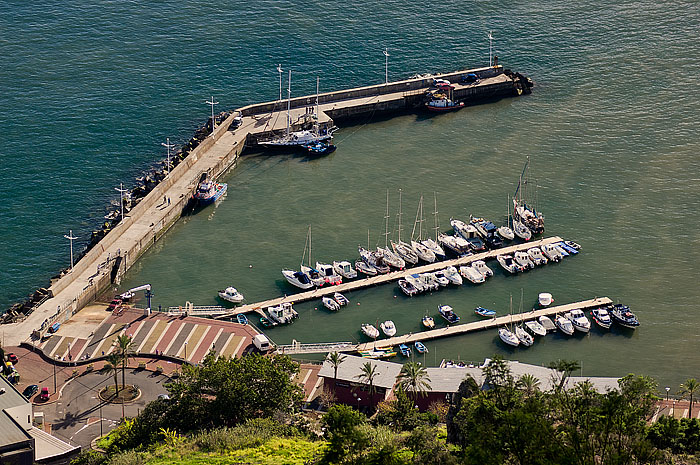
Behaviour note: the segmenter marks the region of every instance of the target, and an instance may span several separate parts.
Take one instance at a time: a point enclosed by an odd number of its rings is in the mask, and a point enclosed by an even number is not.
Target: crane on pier
[[[127,301],[134,297],[136,292],[145,291],[144,294],[147,300],[147,306],[143,314],[147,316],[151,314],[151,299],[153,295],[152,291],[152,286],[149,284],[145,284],[140,286],[133,288],[125,292],[120,295],[121,298]]]

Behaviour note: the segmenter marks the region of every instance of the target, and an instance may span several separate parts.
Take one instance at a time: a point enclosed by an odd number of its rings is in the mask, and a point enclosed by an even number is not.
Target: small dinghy
[[[483,260],[477,260],[471,263],[472,267],[478,271],[486,278],[490,277],[494,275],[493,270],[489,267],[486,264]]]
[[[423,353],[427,353],[428,351],[427,347],[421,342],[420,341],[416,341],[414,344],[414,346],[417,352],[423,354]]]
[[[244,300],[244,296],[238,291],[233,287],[228,287],[224,290],[220,290],[217,295],[222,299],[232,303],[239,303]]]
[[[554,300],[554,299],[551,293],[545,293],[547,292],[543,293],[538,294],[538,302],[541,307],[546,307],[550,305]]]
[[[374,339],[378,338],[380,334],[378,329],[374,326],[370,324],[364,323],[361,326],[361,328],[362,332],[367,336],[373,339]]]
[[[463,284],[463,280],[457,269],[453,266],[449,266],[443,271],[444,275],[452,284],[459,285]]]
[[[496,311],[494,310],[487,309],[483,307],[476,307],[475,312],[477,315],[485,317],[493,317],[496,315]]]
[[[272,327],[277,325],[278,324],[274,322],[266,317],[261,317],[259,321],[260,321],[261,326],[265,327],[266,328]]]
[[[599,326],[604,329],[610,329],[612,322],[611,316],[606,308],[598,308],[591,311],[591,315],[595,323]]]
[[[538,321],[543,328],[548,332],[555,331],[556,327],[552,320],[548,317],[548,316],[544,315],[538,318]]]
[[[512,332],[506,328],[503,327],[498,329],[499,338],[506,344],[513,347],[517,347],[520,343],[518,337]]]
[[[581,247],[578,243],[571,241],[564,241],[565,244],[574,249],[578,251],[580,251]]]
[[[400,288],[407,296],[411,297],[419,293],[420,291],[410,282],[406,280],[403,279],[398,281],[398,284]]]
[[[411,351],[410,347],[405,344],[400,344],[399,348],[402,355],[406,357],[410,357],[411,353]]]
[[[524,328],[520,326],[515,326],[515,333],[521,345],[528,347],[533,345],[534,339]]]
[[[567,318],[561,315],[557,315],[555,319],[555,324],[561,331],[567,335],[573,335],[574,331],[574,327],[571,321]]]
[[[345,296],[338,292],[337,292],[333,294],[333,298],[337,303],[338,305],[342,306],[346,305],[350,302],[349,301]]]
[[[334,299],[330,297],[325,296],[323,297],[322,298],[322,302],[325,307],[332,311],[337,311],[341,308],[340,307],[339,303],[334,300]]]
[[[570,254],[571,254],[575,255],[579,253],[578,249],[576,249],[570,246],[564,241],[561,242],[557,243],[556,244],[556,245]]]
[[[590,322],[582,310],[578,309],[573,309],[565,315],[572,323],[575,329],[585,333],[589,332],[590,328]]]
[[[524,327],[534,335],[541,336],[546,336],[547,331],[543,325],[536,321],[532,320],[524,323]]]
[[[390,320],[388,320],[381,323],[380,327],[382,331],[386,336],[391,337],[395,335],[397,331],[394,322]]]
[[[422,322],[423,326],[429,329],[433,329],[435,327],[435,323],[433,318],[427,315],[422,318]]]
[[[238,314],[236,318],[238,323],[243,325],[247,325],[249,323],[247,317],[243,314]]]

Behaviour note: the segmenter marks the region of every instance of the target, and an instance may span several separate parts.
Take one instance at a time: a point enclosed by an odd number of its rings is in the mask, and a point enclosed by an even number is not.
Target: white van
[[[261,352],[265,352],[272,349],[273,347],[270,341],[266,336],[262,334],[257,334],[253,339],[253,343],[257,349],[261,351]]]

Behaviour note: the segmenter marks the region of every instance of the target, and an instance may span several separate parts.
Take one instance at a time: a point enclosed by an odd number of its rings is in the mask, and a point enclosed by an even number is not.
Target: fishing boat
[[[299,288],[304,290],[309,289],[314,287],[314,285],[306,274],[302,272],[288,269],[283,269],[282,273],[286,280],[291,284]]]
[[[507,240],[512,241],[515,237],[513,230],[509,227],[511,223],[510,218],[510,199],[508,195],[507,212],[506,221],[504,225],[497,228],[496,232],[503,240]]]
[[[606,308],[600,307],[602,308],[596,308],[591,311],[591,315],[594,322],[599,326],[604,329],[610,329],[612,322],[611,316]]]
[[[554,262],[558,262],[562,260],[563,256],[559,250],[552,244],[547,244],[540,247],[544,255],[550,260]]]
[[[451,306],[447,305],[439,305],[438,310],[440,314],[447,322],[451,324],[455,324],[459,322],[460,318],[459,316],[455,314]]]
[[[556,330],[556,326],[553,322],[548,316],[544,315],[543,315],[538,318],[538,321],[543,328],[548,332],[550,332]]]
[[[374,339],[378,338],[380,334],[378,329],[374,326],[370,324],[364,323],[361,326],[361,328],[362,332],[367,336],[373,339]]]
[[[530,184],[528,169],[529,169],[530,159],[528,156],[519,180],[513,199],[513,222],[521,224],[531,231],[534,234],[542,234],[544,231],[544,216],[539,212],[537,212],[532,202],[526,198],[530,196],[531,192],[526,192]]]
[[[550,305],[554,300],[554,299],[551,293],[547,293],[545,292],[543,293],[539,293],[538,298],[538,302],[541,307],[546,307]]]
[[[316,268],[324,279],[326,284],[337,285],[342,284],[342,276],[336,273],[332,265],[316,262]]]
[[[435,254],[430,248],[423,244],[422,223],[424,222],[423,211],[423,197],[421,194],[420,198],[413,230],[412,232],[410,245],[420,260],[429,263],[433,263],[437,258]],[[416,229],[418,229],[418,234],[416,238]]]
[[[464,107],[465,103],[461,101],[456,101],[446,98],[437,98],[429,101],[425,103],[425,107],[428,111],[441,113],[446,112],[458,110]]]
[[[442,287],[446,287],[450,282],[450,281],[445,275],[444,270],[439,270],[437,271],[432,273],[434,277],[437,281],[440,286]]]
[[[494,275],[493,270],[491,270],[490,266],[489,268],[483,260],[477,260],[473,262],[472,261],[471,266],[479,272],[486,278],[490,277]]]
[[[245,325],[249,324],[249,322],[245,314],[238,314],[236,317],[239,324]]]
[[[534,335],[541,336],[545,336],[547,332],[544,326],[534,320],[524,322],[524,327]]]
[[[400,344],[399,347],[400,352],[403,356],[408,357],[410,357],[411,353],[410,347],[405,344]]]
[[[482,307],[476,307],[475,309],[475,313],[480,316],[487,317],[493,317],[496,315],[496,311]]]
[[[530,258],[529,254],[524,251],[516,251],[513,256],[516,263],[524,270],[529,270],[535,268],[535,264]]]
[[[518,264],[514,262],[512,255],[498,255],[497,260],[503,269],[507,271],[512,274],[515,274],[523,270]]]
[[[291,303],[286,302],[276,306],[271,306],[267,308],[270,320],[275,322],[279,324],[287,324],[293,322],[291,321],[299,315],[293,308]]]
[[[590,329],[590,322],[582,310],[578,309],[573,309],[565,315],[572,323],[575,329],[581,332],[587,333]]]
[[[438,240],[439,230],[439,221],[438,217],[437,204],[436,193],[434,193],[434,200],[435,206],[433,214],[434,218],[434,223],[435,239],[428,238],[421,240],[421,244],[422,244],[431,250],[435,255],[437,259],[445,259],[445,251],[440,244]]]
[[[222,299],[232,303],[239,303],[244,300],[244,296],[234,287],[230,286],[225,289],[218,292],[218,296]]]
[[[520,326],[515,326],[515,334],[519,341],[521,345],[528,347],[533,345],[534,339],[524,328]]]
[[[421,354],[427,353],[428,351],[427,347],[420,341],[416,341],[414,344],[414,346],[417,352]]]
[[[332,311],[338,311],[340,308],[340,304],[333,299],[333,298],[327,296],[323,296],[325,297],[322,297],[322,302],[325,307]]]
[[[338,292],[333,293],[333,298],[337,303],[338,305],[343,306],[348,305],[349,301],[344,295]]]
[[[571,321],[567,318],[561,315],[557,315],[554,322],[557,328],[567,335],[572,335],[575,330],[573,325]]]
[[[470,265],[466,265],[464,266],[460,266],[459,271],[462,277],[468,280],[474,284],[479,284],[485,282],[485,277],[477,270]]]
[[[628,306],[619,304],[617,304],[612,307],[610,314],[613,320],[617,323],[625,327],[633,329],[639,326],[640,324],[635,314],[631,312]]]
[[[358,259],[355,263],[355,269],[359,272],[364,274],[368,276],[375,276],[378,274],[378,270],[374,267],[366,263],[364,260]]]
[[[214,182],[205,172],[201,178],[196,191],[193,195],[193,199],[201,205],[204,205],[212,203],[219,199],[227,190],[227,183],[220,183]]]
[[[380,324],[380,327],[382,331],[386,336],[391,337],[395,335],[397,331],[394,322],[390,320],[386,320]]]
[[[498,331],[499,338],[506,344],[513,347],[516,347],[521,343],[517,336],[506,327],[501,327]]]
[[[459,273],[456,267],[450,266],[443,270],[444,276],[453,284],[458,285],[462,285],[463,281],[462,277]]]
[[[332,265],[335,273],[347,279],[353,279],[357,277],[357,271],[353,269],[351,263],[347,261],[334,261]]]
[[[302,148],[306,150],[308,154],[316,156],[325,155],[329,154],[335,151],[337,147],[326,140],[321,140],[313,142],[307,143],[302,145]]]
[[[402,280],[398,280],[398,285],[403,292],[408,296],[411,297],[419,293],[419,289],[415,287],[412,283],[404,279],[400,279]]]
[[[461,220],[454,218],[450,218],[450,223],[455,233],[465,239],[476,237],[478,233],[475,227]]]
[[[427,315],[426,315],[422,318],[422,322],[423,326],[429,329],[433,329],[435,327],[435,323],[433,318]]]
[[[528,255],[535,265],[542,265],[547,264],[548,260],[544,255],[539,247],[534,247],[527,250]]]

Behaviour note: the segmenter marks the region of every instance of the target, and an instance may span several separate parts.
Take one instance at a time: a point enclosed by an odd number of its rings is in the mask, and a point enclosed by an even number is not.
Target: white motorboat
[[[436,277],[431,273],[425,272],[427,273],[422,273],[418,275],[420,280],[422,281],[426,290],[434,291],[439,289],[440,285]]]
[[[514,219],[513,220],[513,228],[514,234],[523,240],[527,241],[531,239],[532,235],[531,231],[522,223]]]
[[[579,309],[573,309],[565,315],[572,323],[574,328],[579,331],[586,333],[590,331],[591,323],[585,315],[583,311]]]
[[[466,240],[474,239],[480,237],[477,228],[472,224],[468,224],[460,220],[451,218],[450,222],[456,234],[457,234]]]
[[[506,344],[511,346],[516,347],[520,344],[518,337],[512,332],[505,327],[501,327],[503,328],[499,328],[498,333],[501,340]]]
[[[389,320],[388,320],[381,323],[380,327],[382,331],[386,336],[391,337],[395,335],[397,331],[393,321]]]
[[[439,243],[451,250],[458,255],[462,256],[471,254],[469,244],[465,239],[458,235],[449,235],[442,233],[438,233],[438,239]]]
[[[520,326],[515,326],[515,334],[521,344],[528,347],[534,344],[534,339],[524,328]]]
[[[378,274],[378,270],[374,267],[368,264],[362,259],[358,259],[355,263],[355,267],[357,271],[362,273],[368,276],[375,276]]]
[[[554,322],[557,328],[558,328],[564,333],[568,335],[572,335],[575,331],[572,322],[567,318],[561,315],[557,315]]]
[[[612,322],[611,316],[606,308],[600,307],[602,308],[592,309],[591,314],[593,319],[601,328],[606,329],[610,329]]]
[[[291,284],[299,288],[304,290],[309,289],[314,287],[314,285],[306,274],[302,272],[287,269],[283,269],[282,273],[286,280]]]
[[[534,269],[536,264],[530,259],[529,253],[522,251],[516,251],[514,254],[514,261],[519,265],[525,270]]]
[[[236,288],[232,287],[228,287],[224,290],[220,290],[217,295],[222,299],[232,303],[239,303],[243,301],[244,297]]]
[[[538,321],[543,328],[548,332],[556,330],[556,327],[552,320],[547,316],[543,315],[538,318]]]
[[[544,255],[550,260],[556,262],[560,262],[563,257],[562,255],[553,244],[547,244],[540,247]]]
[[[401,290],[408,296],[413,296],[419,293],[419,289],[415,287],[412,283],[404,279],[400,279],[399,281],[398,279],[398,284]]]
[[[445,275],[443,270],[438,270],[440,271],[433,272],[433,274],[438,283],[441,287],[445,287],[446,286],[450,283],[450,281]]]
[[[547,264],[548,260],[544,255],[539,247],[534,247],[527,250],[528,255],[535,265],[542,265]]]
[[[339,303],[334,300],[333,298],[327,296],[323,296],[325,297],[322,297],[322,302],[325,307],[332,311],[337,311],[341,308],[340,307]]]
[[[517,263],[514,262],[512,255],[498,255],[497,260],[502,267],[504,269],[510,273],[515,274],[523,270],[521,268]]]
[[[301,272],[307,275],[314,286],[321,287],[326,283],[325,277],[321,275],[319,271],[314,268],[305,265],[301,265]]]
[[[524,327],[534,335],[541,336],[545,336],[547,332],[545,328],[538,322],[534,320],[532,320],[524,323]]]
[[[444,276],[453,284],[458,285],[462,285],[463,281],[462,277],[454,266],[450,266],[443,270]]]
[[[460,266],[459,271],[463,278],[464,278],[475,284],[485,283],[485,277],[480,272],[470,265],[465,266]]]
[[[338,292],[333,293],[333,298],[340,306],[344,306],[348,304],[349,300],[342,294]]]
[[[281,305],[268,307],[267,311],[271,319],[275,322],[280,324],[284,324],[291,323],[292,320],[298,316],[298,314],[293,308],[291,303],[282,303]]]
[[[378,329],[374,326],[370,324],[364,323],[361,326],[361,328],[362,332],[367,336],[373,339],[374,339],[378,338],[380,334]]]
[[[486,278],[490,277],[494,275],[493,270],[489,267],[486,264],[483,260],[477,260],[475,261],[470,264]]]
[[[336,273],[347,279],[353,279],[357,277],[357,272],[352,268],[352,264],[348,261],[333,261],[333,268]]]
[[[324,264],[316,261],[316,269],[319,271],[320,275],[324,277],[326,284],[330,284],[337,285],[342,283],[342,276],[336,273],[332,265],[328,264]]]
[[[387,247],[385,248],[377,247],[377,252],[382,254],[382,258],[384,263],[400,270],[404,269],[406,265],[405,260],[403,259],[397,254],[392,251]]]
[[[405,277],[405,281],[410,284],[418,290],[418,292],[423,292],[428,290],[424,282],[418,274],[413,274]]]
[[[551,293],[545,293],[547,292],[543,293],[539,293],[538,298],[538,302],[540,306],[545,307],[549,306],[554,300],[554,299]]]

